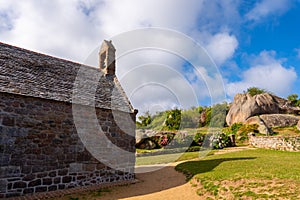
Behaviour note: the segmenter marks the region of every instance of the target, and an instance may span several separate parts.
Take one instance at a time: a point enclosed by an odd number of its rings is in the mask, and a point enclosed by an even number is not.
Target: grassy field
[[[183,172],[187,175],[187,179],[191,181],[192,186],[198,188],[197,191],[199,195],[207,197],[207,199],[300,199],[300,153],[285,152],[260,149],[249,150],[230,153],[219,155],[215,155],[209,156],[204,159],[197,161],[190,161],[176,165],[176,170]]]
[[[144,165],[159,164],[168,163],[178,161],[189,160],[194,159],[199,157],[199,152],[187,152],[183,153],[167,154],[162,155],[150,156],[141,157],[137,157],[136,161],[136,165]]]

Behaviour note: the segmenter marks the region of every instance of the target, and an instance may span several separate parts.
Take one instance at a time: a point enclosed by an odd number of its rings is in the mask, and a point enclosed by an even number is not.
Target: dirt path
[[[199,197],[196,193],[195,188],[192,188],[190,183],[185,181],[185,176],[174,169],[175,165],[171,165],[173,166],[168,166],[156,171],[154,171],[147,173],[141,173],[137,174],[137,179],[141,181],[133,185],[115,188],[109,193],[108,193],[100,199],[107,200],[113,200],[117,199],[128,200],[143,200],[148,199],[155,200],[159,200],[163,199],[166,200],[199,199]]]
[[[99,194],[91,193],[91,192],[76,194],[68,195],[61,198],[55,198],[58,200],[67,200],[74,199],[78,198],[80,200],[84,199],[107,200],[149,200],[147,199],[156,200],[184,200],[205,199],[205,197],[198,196],[196,192],[196,188],[192,186],[190,182],[186,182],[185,176],[181,173],[177,172],[174,168],[179,163],[172,163],[162,168],[162,165],[144,166],[137,167],[137,172],[136,177],[139,181],[137,183],[125,186],[120,186],[114,187],[109,189],[109,191],[104,191]],[[227,148],[214,153],[217,154],[222,154],[230,152],[246,150],[247,149],[252,149],[248,147],[236,147],[232,148]],[[160,169],[156,170],[153,170],[155,167]],[[147,173],[140,173],[144,171]]]

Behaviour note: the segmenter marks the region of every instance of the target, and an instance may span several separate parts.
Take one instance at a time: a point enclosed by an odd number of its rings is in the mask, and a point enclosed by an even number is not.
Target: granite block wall
[[[126,170],[121,170],[113,168],[96,159],[86,148],[78,134],[74,123],[72,111],[72,104],[64,102],[23,96],[6,93],[0,93],[0,198],[24,195],[30,193],[44,192],[75,187],[134,179],[135,149],[135,134],[126,134],[127,131],[134,133],[135,113],[129,113],[131,122],[125,117],[128,113],[106,109],[96,108],[96,115],[99,123],[108,139],[119,148],[131,153],[128,154],[124,161],[120,162]],[[102,147],[107,151],[112,151],[110,156],[114,156],[113,148],[108,145]],[[85,118],[84,111],[90,109],[88,106],[81,106],[82,114],[82,118]],[[116,122],[115,117],[127,119],[127,121],[117,120],[122,122],[121,124]],[[94,141],[94,145],[98,146],[98,141]]]
[[[277,150],[288,151],[292,151],[299,152],[300,150],[300,137],[284,137],[268,136],[270,137],[264,136],[250,136],[249,139],[249,144],[255,147],[260,148],[272,149]]]

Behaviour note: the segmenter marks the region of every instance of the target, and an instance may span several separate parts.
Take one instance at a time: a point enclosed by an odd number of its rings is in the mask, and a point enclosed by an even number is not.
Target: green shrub
[[[236,135],[238,131],[243,125],[242,123],[236,123],[232,124],[230,127],[226,127],[222,129],[222,132],[226,134],[227,135],[234,134]]]
[[[213,134],[211,138],[212,146],[213,149],[222,149],[226,147],[232,146],[230,141],[228,137],[228,136],[223,133],[215,133],[217,134]]]
[[[201,133],[196,133],[193,138],[193,143],[195,144],[191,144],[195,146],[196,145],[200,145],[201,146],[205,138],[205,135]]]
[[[254,133],[258,133],[258,125],[256,124],[253,124],[249,125],[242,125],[238,130],[236,135],[237,135],[240,141],[243,141],[248,140],[248,134],[252,132]]]
[[[181,110],[177,109],[173,109],[175,110],[170,110],[166,111],[167,116],[165,122],[165,129],[168,130],[179,130],[181,121]]]
[[[152,120],[151,116],[149,112],[146,112],[145,115],[142,115],[138,117],[138,121],[136,123],[137,127],[140,128],[145,128],[150,125],[150,124],[152,121]]]
[[[226,127],[222,129],[222,132],[227,135],[234,134],[236,136],[236,140],[242,142],[248,140],[248,134],[252,132],[254,133],[258,133],[258,126],[257,124],[245,125],[241,123],[235,123],[230,126],[231,127]]]
[[[296,94],[292,94],[288,96],[287,99],[291,102],[293,106],[298,106],[299,108],[300,104],[300,99],[298,99],[298,95]]]
[[[254,96],[258,94],[266,93],[267,91],[264,89],[263,89],[256,87],[251,87],[247,89],[247,93],[248,93],[252,96]]]

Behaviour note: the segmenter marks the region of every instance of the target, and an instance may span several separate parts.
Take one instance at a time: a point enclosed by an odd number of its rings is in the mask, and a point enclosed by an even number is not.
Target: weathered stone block
[[[35,180],[34,180],[28,183],[28,187],[32,187],[41,185],[41,179],[37,179]]]
[[[12,192],[6,193],[5,197],[6,195],[6,199],[7,198],[19,196],[21,196],[21,193],[19,192],[14,191]]]
[[[25,178],[24,176],[22,180],[25,181],[31,181],[35,179],[36,177],[36,175],[34,174],[29,174],[25,176]]]
[[[49,172],[49,176],[51,177],[55,177],[57,174],[57,172],[55,171],[51,171],[53,172]]]
[[[37,178],[42,178],[48,176],[48,173],[46,172],[41,172],[43,173],[39,173],[35,176],[37,176]]]
[[[85,170],[88,171],[95,171],[97,165],[95,164],[85,164],[84,167],[85,165]]]
[[[34,192],[34,188],[27,188],[23,190],[23,194],[29,194]]]
[[[20,167],[18,166],[2,166],[4,167],[0,167],[0,178],[11,177],[19,177],[20,175]]]
[[[53,183],[52,178],[43,178],[42,180],[42,184],[45,185],[51,185]]]
[[[68,174],[68,169],[60,169],[62,170],[58,170],[58,174],[59,176],[63,176]]]
[[[70,163],[70,166],[69,173],[73,173],[80,172],[83,170],[83,164],[81,163]]]
[[[53,185],[48,187],[48,191],[54,191],[58,189],[57,185]]]
[[[35,188],[35,192],[46,192],[47,191],[47,187],[45,186],[40,186]]]
[[[4,116],[6,117],[3,117],[2,121],[2,125],[7,126],[14,126],[15,124],[15,119],[14,118],[9,116]]]
[[[0,179],[0,193],[5,193],[7,189],[7,180],[3,179]]]
[[[57,186],[59,187],[57,188],[61,189],[65,189],[67,187],[63,184],[61,184]]]
[[[65,176],[62,178],[62,182],[65,183],[70,183],[72,181],[72,177],[70,176]]]
[[[14,190],[15,189],[20,188],[25,188],[27,185],[27,183],[22,181],[17,181],[19,182],[15,182],[13,185]]]
[[[55,184],[61,183],[61,177],[55,177],[53,181],[54,185]]]
[[[0,154],[0,166],[5,166],[9,165],[10,157],[11,157],[10,154]]]
[[[35,164],[36,165],[32,167],[32,173],[41,172],[45,171],[46,166],[44,166],[42,161],[38,161],[34,162]]]
[[[21,173],[26,174],[30,174],[31,172],[31,170],[32,166],[29,166],[23,165],[21,171]]]

